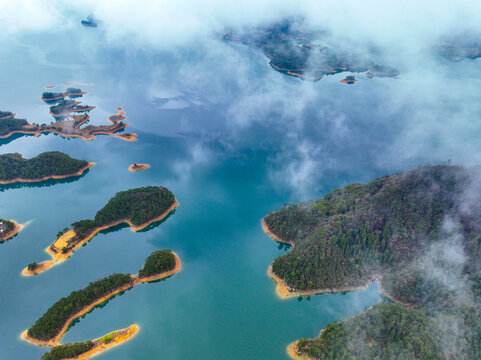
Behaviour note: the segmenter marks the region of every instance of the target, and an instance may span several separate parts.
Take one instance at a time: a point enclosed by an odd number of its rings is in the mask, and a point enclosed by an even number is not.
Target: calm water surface
[[[274,283],[266,274],[268,264],[287,250],[262,233],[260,218],[285,204],[322,196],[330,189],[353,182],[365,181],[430,160],[426,154],[419,154],[400,164],[378,159],[384,145],[390,144],[403,127],[405,109],[387,110],[380,105],[395,93],[401,81],[363,81],[351,87],[338,84],[338,77],[331,77],[314,84],[289,78],[271,70],[260,52],[219,42],[216,46],[224,51],[205,53],[206,46],[176,54],[134,54],[114,48],[105,48],[101,34],[78,27],[69,34],[55,34],[55,40],[31,37],[3,44],[0,50],[11,55],[1,57],[2,80],[0,109],[13,111],[33,122],[49,122],[48,107],[39,100],[45,86],[72,81],[95,83],[83,101],[98,108],[91,113],[93,123],[101,124],[122,105],[131,125],[126,131],[138,133],[137,143],[99,135],[94,141],[62,139],[58,136],[24,137],[0,143],[0,153],[19,152],[28,158],[44,151],[57,150],[98,163],[86,175],[71,182],[0,189],[0,216],[28,224],[17,237],[0,245],[0,359],[39,359],[48,348],[35,346],[21,340],[20,333],[31,325],[57,300],[97,279],[115,272],[136,273],[153,250],[169,248],[180,254],[183,270],[165,281],[140,285],[111,300],[75,323],[62,339],[63,343],[93,339],[136,322],[141,330],[131,341],[99,355],[98,359],[243,359],[288,359],[285,350],[287,344],[303,336],[315,337],[326,323],[350,316],[382,300],[375,283],[363,292],[314,296],[310,298],[282,300],[276,296]],[[125,226],[96,236],[88,245],[81,248],[67,261],[36,277],[21,277],[20,272],[29,262],[49,259],[44,250],[55,238],[58,231],[80,219],[90,218],[118,191],[145,185],[162,185],[171,189],[181,204],[166,221],[148,231],[135,233]],[[149,170],[131,174],[126,168],[135,162],[152,164]],[[239,82],[229,70],[234,67],[245,69],[246,82]],[[288,115],[279,116],[278,106],[291,109]],[[279,96],[263,97],[274,86]],[[309,100],[296,109],[298,95]],[[342,109],[343,119],[334,117],[335,109]],[[213,66],[219,72],[206,78]],[[256,106],[264,102],[267,107],[260,112]]]

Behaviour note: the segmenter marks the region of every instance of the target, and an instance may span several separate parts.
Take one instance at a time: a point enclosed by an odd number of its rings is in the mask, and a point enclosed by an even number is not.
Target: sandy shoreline
[[[137,226],[131,223],[129,219],[123,219],[95,228],[88,236],[77,243],[70,251],[63,253],[61,249],[62,247],[58,249],[58,253],[51,250],[51,246],[59,242],[65,242],[76,235],[72,229],[59,238],[52,244],[46,248],[46,252],[52,256],[52,260],[47,260],[38,264],[37,268],[32,271],[27,267],[23,269],[22,274],[26,276],[37,275],[55,265],[56,263],[64,261],[68,258],[81,246],[85,244],[101,231],[118,225],[123,223],[127,223],[133,231],[140,231],[147,227],[153,223],[163,220],[166,217],[178,206],[179,202],[175,199],[174,203],[161,215],[152,219],[145,223]]]
[[[122,286],[115,289],[109,293],[91,303],[79,311],[68,318],[59,332],[55,337],[49,340],[39,340],[28,336],[28,330],[25,330],[21,335],[22,339],[41,346],[53,346],[58,345],[65,332],[68,330],[71,323],[80,317],[86,314],[95,307],[110,299],[112,297],[131,288],[136,285],[141,283],[157,281],[171,276],[181,270],[181,263],[180,259],[176,253],[172,252],[175,258],[176,264],[174,269],[158,274],[147,277],[139,278],[138,274],[131,276],[132,281]]]
[[[85,353],[81,354],[74,358],[66,358],[63,360],[86,360],[100,353],[109,348],[113,347],[131,339],[132,337],[136,335],[139,330],[139,326],[135,324],[127,328],[115,331],[109,334],[105,335],[106,336],[113,334],[114,336],[113,340],[108,343],[101,342],[101,338],[93,340],[94,347]]]
[[[380,280],[382,276],[378,275],[374,276],[363,285],[355,286],[350,286],[335,288],[330,288],[306,290],[298,290],[290,288],[283,279],[276,275],[272,270],[272,264],[268,266],[267,274],[277,283],[276,292],[280,298],[285,299],[292,297],[304,296],[308,296],[327,293],[333,293],[357,291],[361,291],[369,287],[372,282],[376,280]],[[261,222],[263,230],[276,241],[281,243],[288,244],[294,247],[295,245],[293,242],[284,240],[272,233],[265,222],[264,217]],[[383,288],[383,292],[387,294],[387,293]],[[385,296],[391,299],[391,296]],[[379,281],[380,288],[381,290],[381,284]]]
[[[23,225],[19,224],[12,220],[7,220],[14,224],[14,229],[2,237],[0,237],[0,243],[4,243],[3,242],[12,238],[20,232],[23,227]]]
[[[301,355],[296,352],[298,341],[294,341],[294,342],[288,345],[286,349],[287,354],[292,358],[296,360],[317,360],[313,358],[306,355]]]
[[[328,293],[336,293],[345,292],[360,291],[364,290],[371,285],[372,282],[380,279],[377,276],[370,279],[364,285],[354,286],[350,286],[335,288],[314,289],[310,290],[297,290],[293,289],[286,285],[283,279],[282,279],[272,272],[272,263],[267,270],[268,276],[272,278],[276,283],[276,292],[280,298],[285,299],[293,297],[305,296],[309,296]]]
[[[65,120],[43,127],[33,125],[29,123],[21,128],[13,130],[4,135],[0,135],[0,139],[5,139],[15,134],[20,134],[31,135],[38,138],[42,134],[47,134],[51,133],[56,134],[65,138],[74,137],[81,138],[88,141],[93,140],[96,135],[106,135],[120,138],[129,141],[135,141],[137,134],[133,133],[120,134],[115,134],[127,127],[131,124],[118,123],[111,125],[89,126],[93,127],[88,134],[83,134],[82,130],[78,128],[83,124],[88,121],[90,117],[86,114],[87,118],[83,121]],[[76,133],[60,131],[53,125],[59,126],[68,122],[72,123],[73,129]],[[113,131],[108,129],[114,127]],[[70,117],[70,112],[68,114]]]
[[[131,164],[129,167],[129,171],[132,172],[137,172],[146,169],[150,168],[150,165],[148,164]],[[137,167],[134,167],[134,165],[137,165]]]
[[[295,244],[291,241],[287,241],[282,239],[270,231],[265,221],[265,217],[261,220],[261,224],[263,229],[266,234],[272,237],[275,241],[286,244],[291,245],[294,249]]]
[[[89,162],[87,165],[80,169],[76,172],[71,174],[61,175],[54,175],[48,176],[41,178],[29,179],[17,178],[10,180],[0,180],[0,185],[10,184],[19,182],[26,183],[31,183],[40,182],[53,179],[63,179],[71,177],[80,176],[88,169],[92,167],[97,163],[94,162]]]

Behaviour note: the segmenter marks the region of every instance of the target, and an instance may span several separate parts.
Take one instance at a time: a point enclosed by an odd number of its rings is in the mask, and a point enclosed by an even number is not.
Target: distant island
[[[93,140],[96,135],[107,135],[117,137],[128,141],[132,141],[136,140],[136,134],[116,134],[130,125],[122,122],[122,121],[114,123],[110,125],[89,125],[83,126],[90,120],[90,116],[86,114],[70,115],[68,120],[57,121],[51,124],[30,124],[24,119],[11,118],[0,120],[0,139],[5,139],[10,137],[15,134],[21,134],[32,135],[37,137],[44,133],[52,133],[57,134],[63,137],[77,137],[86,140]],[[82,107],[78,106],[70,111],[87,111],[95,107]]]
[[[308,80],[318,81],[327,75],[331,75],[343,72],[367,72],[375,77],[382,72],[374,70],[378,66],[363,54],[353,52],[350,48],[336,44],[329,44],[330,38],[323,32],[312,33],[306,32],[297,25],[296,21],[286,20],[270,26],[260,26],[245,32],[229,31],[224,36],[225,40],[239,42],[260,48],[270,60],[269,65],[274,69],[284,74]],[[390,71],[382,71],[383,77],[396,77],[400,72],[393,68],[386,68]],[[322,41],[323,45],[317,44],[316,40]]]
[[[400,74],[400,72],[396,69],[391,67],[376,65],[374,65],[366,74],[366,76],[370,78],[377,77],[383,77],[394,78]]]
[[[96,21],[94,19],[93,15],[89,15],[86,20],[81,20],[81,24],[85,27],[97,27],[98,25]]]
[[[135,163],[129,166],[129,171],[133,172],[137,172],[142,170],[150,168],[150,165],[148,164],[137,164]]]
[[[0,120],[9,119],[15,117],[16,114],[13,113],[8,111],[0,111]]]
[[[64,179],[70,177],[83,175],[82,174],[96,163],[79,160],[72,158],[66,154],[56,151],[51,152],[45,152],[31,159],[25,159],[21,154],[15,153],[0,155],[0,184],[10,184],[18,182],[30,183],[43,181],[51,179]]]
[[[355,77],[356,76],[347,76],[343,79],[339,81],[342,83],[351,84],[353,84],[358,81]]]
[[[18,234],[18,232],[22,229],[22,225],[20,225],[11,220],[0,219],[0,243],[12,238],[13,237]]]
[[[45,250],[54,258],[37,264],[36,262],[30,264],[21,272],[25,275],[36,275],[46,270],[59,261],[63,261],[70,257],[81,245],[85,244],[93,238],[99,232],[118,225],[122,223],[126,223],[130,226],[132,230],[137,231],[144,229],[153,223],[160,221],[166,217],[174,210],[178,203],[173,194],[169,189],[159,186],[148,186],[119,192],[100,210],[96,214],[94,219],[82,220],[72,224],[72,229],[66,228],[57,234],[57,240]]]
[[[90,358],[107,349],[120,344],[132,338],[139,331],[139,327],[134,324],[127,328],[115,331],[95,340],[89,341],[58,345],[53,348],[42,356],[41,360],[68,360],[72,359],[81,360],[85,360]]]
[[[299,296],[330,292],[342,292],[362,289],[374,280],[378,280],[381,293],[395,303],[378,304],[351,318],[327,325],[316,339],[302,339],[290,345],[287,352],[296,359],[446,359],[443,348],[444,344],[464,344],[455,348],[457,359],[472,359],[480,357],[479,342],[481,331],[481,231],[479,196],[473,187],[477,180],[479,170],[447,165],[427,165],[407,172],[379,178],[367,184],[354,184],[332,191],[323,198],[316,201],[287,206],[266,216],[263,223],[266,230],[282,241],[293,245],[293,249],[276,259],[269,270],[281,289],[280,296]],[[454,333],[448,324],[457,324]],[[456,258],[458,252],[464,254],[462,258]]]
[[[461,33],[455,34],[445,37],[436,44],[433,48],[434,52],[448,60],[454,62],[459,62],[465,59],[474,60],[481,57],[481,42],[479,34],[468,32],[466,33]]]
[[[146,260],[144,265],[139,271],[137,275],[123,274],[113,274],[109,276],[91,283],[88,286],[76,291],[58,301],[40,318],[29,329],[22,333],[22,339],[38,345],[45,345],[54,346],[58,344],[64,334],[69,328],[72,322],[88,313],[97,306],[105,302],[117,294],[125,291],[140,283],[157,281],[172,276],[181,269],[181,264],[180,260],[176,254],[170,250],[159,250],[152,253]]]

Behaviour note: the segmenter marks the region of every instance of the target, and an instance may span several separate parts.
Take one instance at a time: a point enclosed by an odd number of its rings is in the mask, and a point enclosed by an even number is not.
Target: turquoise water
[[[284,348],[299,337],[315,337],[326,323],[353,315],[382,300],[376,284],[361,292],[313,296],[309,298],[282,300],[276,296],[274,282],[265,274],[269,264],[286,250],[262,232],[260,218],[284,204],[319,197],[332,188],[402,170],[429,161],[452,160],[469,163],[476,159],[463,157],[466,149],[479,154],[479,146],[467,137],[459,152],[454,145],[446,147],[442,137],[451,129],[447,119],[454,104],[445,103],[446,118],[439,118],[430,136],[416,138],[413,146],[403,142],[410,131],[415,108],[404,106],[418,101],[409,89],[417,89],[408,79],[396,81],[375,79],[348,86],[337,83],[343,76],[327,78],[318,83],[303,82],[272,71],[261,52],[220,42],[174,54],[133,53],[114,46],[107,49],[100,34],[80,28],[68,34],[56,34],[54,45],[50,39],[29,37],[1,45],[11,55],[0,59],[0,68],[9,70],[0,90],[2,110],[10,110],[37,123],[49,122],[48,107],[39,100],[45,86],[72,81],[93,82],[84,103],[99,107],[91,113],[93,123],[100,124],[121,105],[126,112],[130,132],[139,134],[136,143],[100,135],[93,141],[63,139],[59,136],[23,137],[1,143],[0,152],[19,152],[28,157],[54,149],[97,163],[85,176],[70,182],[59,182],[40,187],[1,188],[0,216],[28,224],[17,237],[0,245],[0,334],[0,359],[38,359],[48,349],[23,342],[19,335],[60,298],[98,278],[117,272],[136,273],[152,250],[170,248],[182,259],[183,270],[165,281],[140,285],[100,306],[76,323],[63,337],[62,343],[92,339],[135,323],[142,329],[131,341],[99,355],[97,359],[288,359]],[[172,190],[181,204],[165,222],[147,231],[135,233],[125,226],[96,236],[88,245],[79,249],[70,259],[36,277],[21,277],[20,272],[29,262],[49,259],[44,250],[55,238],[57,232],[77,220],[91,217],[118,191],[145,185],[164,185]],[[126,168],[134,162],[151,164],[151,169],[131,174]],[[477,137],[479,125],[473,124],[466,131]],[[475,96],[475,88],[469,87],[463,97]]]

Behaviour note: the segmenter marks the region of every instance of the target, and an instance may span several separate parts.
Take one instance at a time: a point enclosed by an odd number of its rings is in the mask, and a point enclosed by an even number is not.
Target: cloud
[[[450,159],[463,165],[481,161],[481,147],[479,142],[481,106],[478,100],[481,75],[480,60],[453,64],[434,57],[430,46],[442,36],[467,30],[481,33],[481,26],[476,15],[480,13],[481,3],[466,0],[439,2],[431,0],[421,3],[411,0],[400,3],[371,0],[360,3],[344,0],[282,2],[271,0],[249,0],[228,3],[218,0],[198,2],[180,0],[175,2],[110,0],[74,2],[68,1],[48,2],[25,0],[20,2],[1,2],[0,18],[10,38],[20,38],[28,45],[37,42],[23,35],[34,32],[40,34],[67,34],[65,30],[80,28],[80,20],[93,13],[101,25],[82,44],[82,51],[60,61],[66,69],[79,73],[78,64],[69,62],[80,58],[93,69],[91,62],[96,61],[100,69],[109,67],[141,69],[142,85],[135,89],[150,99],[158,111],[175,109],[177,113],[192,108],[210,119],[209,131],[232,149],[270,148],[268,171],[273,180],[278,178],[299,194],[315,194],[320,191],[321,180],[331,171],[360,174],[355,180],[368,180],[378,168],[384,173],[404,170],[428,161],[438,162]],[[261,50],[223,41],[222,36],[226,28],[247,29],[281,20],[287,17],[299,19],[299,25],[310,31],[326,30],[326,43],[357,52],[378,62],[401,69],[400,79],[367,79],[359,73],[360,81],[351,87],[337,83],[342,76],[328,76],[315,84],[283,75],[270,68]],[[58,53],[47,52],[37,45],[30,48],[39,63],[56,66],[51,59],[59,59]],[[182,130],[196,129],[207,123],[190,116],[181,116]],[[82,39],[82,31],[75,35]]]

